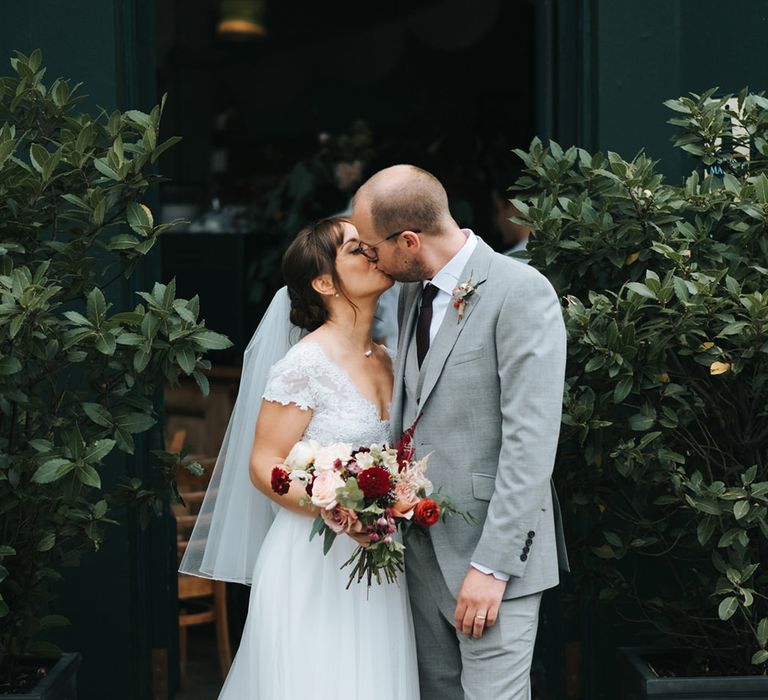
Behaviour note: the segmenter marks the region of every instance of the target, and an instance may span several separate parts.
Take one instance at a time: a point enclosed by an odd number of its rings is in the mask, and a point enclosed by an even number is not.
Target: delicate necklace
[[[364,357],[369,358],[371,358],[373,354],[373,344],[371,340],[369,349],[363,352]],[[329,322],[328,325],[332,325]]]

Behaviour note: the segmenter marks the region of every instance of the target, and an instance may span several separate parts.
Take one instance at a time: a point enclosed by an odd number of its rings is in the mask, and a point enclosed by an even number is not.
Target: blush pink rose
[[[347,508],[338,505],[331,510],[324,509],[321,513],[322,518],[331,530],[338,534],[344,533],[351,534],[361,533],[363,530],[363,526],[355,512]]]
[[[343,487],[345,482],[338,472],[332,470],[316,472],[316,476],[313,483],[311,500],[314,505],[324,509],[331,510],[337,505],[336,496],[337,489]]]

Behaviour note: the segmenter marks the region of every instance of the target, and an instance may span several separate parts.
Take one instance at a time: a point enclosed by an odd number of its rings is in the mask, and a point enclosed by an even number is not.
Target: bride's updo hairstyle
[[[328,320],[329,314],[322,295],[315,291],[312,286],[312,281],[320,275],[329,274],[339,294],[347,298],[337,272],[335,264],[337,253],[344,240],[344,223],[349,223],[347,219],[336,217],[321,220],[302,229],[286,250],[282,260],[282,273],[286,283],[291,303],[290,319],[293,324],[309,331],[313,331]]]

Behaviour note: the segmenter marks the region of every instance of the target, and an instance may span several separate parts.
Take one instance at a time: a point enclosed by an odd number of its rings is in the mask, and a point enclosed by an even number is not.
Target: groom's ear
[[[405,245],[409,250],[409,252],[418,252],[421,246],[421,240],[418,234],[412,231],[404,231],[399,238]]]
[[[316,292],[324,296],[333,296],[336,291],[332,278],[329,274],[323,274],[312,280],[311,286]]]

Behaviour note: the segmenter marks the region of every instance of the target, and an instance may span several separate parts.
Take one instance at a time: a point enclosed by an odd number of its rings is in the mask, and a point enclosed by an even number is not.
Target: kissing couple
[[[460,228],[450,214],[446,191],[433,175],[415,166],[397,165],[374,174],[355,194],[351,218],[329,218],[302,229],[286,251],[282,265],[286,285],[274,298],[245,354],[239,396],[198,522],[180,569],[183,573],[251,584],[249,611],[239,650],[219,698],[227,700],[370,700],[384,696],[398,700],[529,700],[530,671],[542,592],[559,584],[559,568],[568,569],[557,499],[550,484],[560,425],[566,353],[565,331],[559,301],[550,283],[535,269],[494,251],[470,230]],[[360,445],[392,443],[419,417],[413,442],[417,459],[430,454],[430,481],[473,519],[448,518],[406,542],[405,574],[394,583],[346,588],[348,575],[341,569],[364,535],[339,536],[326,555],[310,535],[315,512],[306,506],[305,486],[294,481],[283,497],[272,492],[270,476],[299,440]],[[397,349],[375,345],[370,334],[379,296],[397,281],[403,282],[398,303],[399,340]]]

